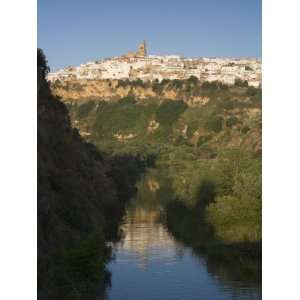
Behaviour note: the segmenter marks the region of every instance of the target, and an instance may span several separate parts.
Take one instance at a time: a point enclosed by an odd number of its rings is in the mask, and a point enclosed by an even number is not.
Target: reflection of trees
[[[134,206],[142,207],[147,210],[161,208],[165,205],[170,201],[174,199],[174,192],[172,188],[172,180],[162,171],[153,169],[149,171],[147,175],[142,178],[138,184],[137,189],[138,187],[137,193],[135,197],[131,203],[131,206],[136,207]]]
[[[178,254],[182,256],[179,251],[175,244],[174,240],[170,236],[161,223],[158,222],[160,212],[158,209],[148,210],[141,208],[132,208],[128,213],[124,226],[124,230],[126,233],[124,240],[119,244],[120,248],[137,253],[139,257],[139,264],[142,270],[146,270],[147,268],[148,260],[152,250],[159,251],[161,256],[160,248],[165,253],[170,253],[168,252],[175,248]]]
[[[174,201],[174,193],[172,189],[172,183],[170,179],[155,170],[151,170],[138,184],[138,190],[135,199],[131,202],[125,222],[124,230],[127,234],[121,246],[122,249],[132,251],[138,254],[139,258],[139,266],[146,271],[149,257],[153,255],[152,250],[163,252],[169,254],[168,248],[173,254],[173,258],[180,259],[183,257],[185,247],[191,247],[194,255],[198,258],[202,266],[206,266],[208,273],[223,286],[227,288],[233,296],[242,296],[243,293],[248,296],[252,293],[259,293],[261,278],[261,262],[258,258],[259,254],[253,256],[252,245],[255,250],[257,245],[245,244],[229,246],[221,249],[217,247],[208,251],[205,244],[209,236],[213,236],[214,232],[199,220],[199,215],[192,212],[182,203],[180,204]],[[215,190],[215,186],[209,181],[202,183],[198,190],[198,195],[205,204],[209,203],[214,196]],[[166,227],[161,224],[161,217],[162,211],[169,202],[168,208],[173,206],[173,210],[171,214],[167,213]],[[154,189],[149,188],[149,180],[155,182],[159,185],[159,189]]]
[[[233,256],[228,255],[227,257],[214,255],[207,255],[207,271],[211,274],[217,277],[221,283],[238,287],[243,286],[247,283],[247,286],[260,287],[261,283],[261,261],[257,259],[241,255]]]
[[[216,240],[212,240],[214,233],[206,224],[199,219],[199,215],[195,213],[180,202],[172,202],[167,209],[167,216],[165,224],[169,232],[174,238],[185,246],[191,247],[195,256],[199,258],[199,263],[203,264],[204,259],[207,272],[221,284],[227,287],[231,287],[233,292],[239,292],[240,288],[246,289],[248,296],[247,288],[256,288],[256,292],[261,286],[261,272],[260,245],[256,243],[244,243],[228,245],[219,245]]]

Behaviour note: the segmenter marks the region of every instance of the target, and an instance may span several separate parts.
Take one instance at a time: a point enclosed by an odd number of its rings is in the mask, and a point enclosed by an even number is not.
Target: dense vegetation
[[[66,102],[73,124],[85,138],[86,143],[80,140],[91,152],[88,157],[101,163],[106,171],[99,177],[115,186],[115,195],[108,198],[114,188],[110,187],[108,192],[98,191],[103,195],[101,210],[102,219],[108,223],[111,232],[117,231],[119,218],[106,221],[105,215],[121,215],[115,213],[116,207],[120,204],[119,199],[127,199],[140,172],[147,165],[155,165],[155,170],[164,176],[161,182],[157,185],[153,182],[153,187],[158,186],[156,195],[160,195],[165,209],[165,223],[170,232],[179,240],[191,246],[197,251],[216,257],[226,263],[235,264],[237,269],[246,271],[246,276],[256,278],[260,274],[261,240],[261,89],[248,86],[247,82],[238,80],[231,86],[216,82],[200,82],[195,76],[185,80],[167,80],[150,82],[121,80],[117,83],[117,88],[126,88],[130,91],[127,97],[108,101],[94,96],[81,102]],[[135,98],[132,90],[137,89],[150,89],[156,93],[157,97]],[[67,201],[74,196],[74,186],[68,182],[74,179],[69,179],[62,183],[66,190],[66,208],[73,204]],[[140,200],[151,198],[147,205],[156,200],[146,190]],[[176,92],[176,99],[172,100],[165,96],[170,91]],[[87,176],[94,173],[85,167],[81,172]],[[113,155],[112,159],[98,152],[99,149]],[[74,261],[73,256],[82,252],[70,251],[70,262]],[[105,271],[105,259],[101,259],[101,268]],[[89,195],[89,191],[81,189],[81,195]],[[67,269],[72,271],[82,269],[75,266]],[[113,240],[113,234],[101,238]],[[74,216],[65,215],[71,223]],[[51,87],[55,88],[61,82],[57,82]],[[70,148],[64,152],[73,153]],[[87,143],[92,142],[98,149]],[[72,145],[72,150],[80,147]],[[68,84],[69,89],[76,88]],[[85,245],[78,249],[87,249]],[[76,221],[81,218],[75,215]]]
[[[66,106],[52,95],[45,77],[49,69],[43,52],[39,48],[38,53],[37,77],[38,81],[38,133],[38,242],[38,299],[89,299],[102,298],[105,284],[109,279],[109,274],[106,268],[106,263],[110,258],[110,248],[106,246],[106,242],[115,240],[119,238],[119,225],[124,212],[125,204],[135,192],[135,183],[151,161],[130,155],[124,156],[112,156],[99,151],[96,147],[81,138],[77,129],[71,127],[68,112]],[[94,106],[90,104],[81,109],[80,117],[84,118]]]
[[[233,245],[241,249],[246,249],[258,256],[261,238],[261,89],[249,87],[247,82],[238,81],[231,87],[218,82],[206,82],[201,84],[195,77],[182,81],[174,80],[154,81],[151,87],[159,92],[167,88],[175,88],[186,93],[207,97],[209,101],[196,105],[177,100],[148,98],[143,100],[130,96],[114,102],[97,101],[81,104],[68,102],[68,107],[73,121],[79,129],[89,133],[88,139],[100,148],[113,153],[156,157],[156,167],[167,172],[176,195],[166,209],[169,229],[184,239],[199,248],[213,249]],[[119,82],[123,87],[133,82]],[[205,237],[205,242],[199,236]],[[203,234],[204,229],[207,233]]]

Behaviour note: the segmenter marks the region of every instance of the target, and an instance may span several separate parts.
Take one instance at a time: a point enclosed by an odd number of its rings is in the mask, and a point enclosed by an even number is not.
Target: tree
[[[238,79],[235,80],[235,86],[242,87],[248,87],[248,81],[246,80],[242,80],[238,78]]]
[[[195,76],[190,76],[187,80],[188,82],[192,84],[197,85],[198,81],[198,78]]]
[[[223,126],[223,118],[220,116],[211,115],[207,120],[205,124],[205,128],[210,131],[213,131],[217,133],[221,131]]]
[[[48,62],[44,53],[42,49],[40,48],[38,48],[37,51],[37,66],[40,70],[42,74],[43,77],[47,77],[46,76],[50,71],[50,69],[48,65]]]
[[[248,88],[246,92],[246,95],[249,96],[254,96],[258,93],[258,89],[254,88],[256,87],[251,86],[249,87]]]

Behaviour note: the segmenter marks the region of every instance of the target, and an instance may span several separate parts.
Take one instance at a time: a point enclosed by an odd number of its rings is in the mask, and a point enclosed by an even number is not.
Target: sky
[[[88,61],[122,55],[130,51],[135,51],[140,41],[146,40],[148,53],[160,55],[175,54],[190,57],[254,57],[261,58],[261,0],[129,0],[38,0],[38,46],[44,50],[52,71],[71,65],[75,66]]]

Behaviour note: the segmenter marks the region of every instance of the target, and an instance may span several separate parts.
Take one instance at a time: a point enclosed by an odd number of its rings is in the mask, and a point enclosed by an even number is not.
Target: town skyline
[[[161,3],[152,0],[151,5],[147,2],[131,1],[125,3],[120,1],[102,4],[97,1],[93,1],[87,5],[79,1],[55,1],[50,3],[44,0],[39,0],[38,13],[38,46],[44,50],[50,63],[51,71],[70,65],[78,65],[87,61],[118,56],[131,50],[132,46],[144,39],[149,43],[149,54],[170,55],[174,54],[186,57],[226,57],[247,58],[252,57],[261,58],[261,1],[257,0],[244,3],[236,0],[222,1],[217,0],[211,1],[189,1],[182,3],[182,1],[165,1]]]
[[[69,66],[53,72],[49,73],[48,80],[53,82],[57,80],[81,80],[122,79],[150,81],[156,80],[161,81],[164,79],[186,79],[193,76],[202,81],[219,81],[224,83],[233,85],[237,79],[247,81],[249,85],[257,87],[261,86],[261,61],[254,58],[243,59],[235,58],[189,58],[176,55],[154,55],[148,53],[146,41],[144,40],[138,44],[136,51],[129,51],[125,54],[115,57],[90,61],[76,66]]]

